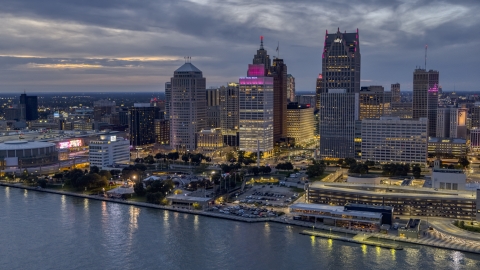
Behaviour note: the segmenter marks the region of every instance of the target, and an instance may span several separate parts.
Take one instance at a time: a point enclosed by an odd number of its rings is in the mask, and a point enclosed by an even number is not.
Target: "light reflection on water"
[[[365,269],[480,269],[480,256],[460,252],[415,246],[396,251],[337,241],[300,235],[302,228],[273,223],[244,223],[111,203],[101,202],[35,192],[26,193],[19,189],[0,188],[0,244],[0,269],[127,269],[154,269],[158,268],[175,269]]]

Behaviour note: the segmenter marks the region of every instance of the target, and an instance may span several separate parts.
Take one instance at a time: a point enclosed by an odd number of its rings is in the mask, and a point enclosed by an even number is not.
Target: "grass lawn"
[[[289,189],[293,192],[302,194],[305,193],[305,190],[301,188],[293,187],[292,187]]]
[[[79,191],[75,188],[72,187],[68,185],[64,185],[64,187],[61,186],[63,185],[52,185],[48,184],[46,188],[46,189],[50,189],[60,191],[71,192],[78,193]]]

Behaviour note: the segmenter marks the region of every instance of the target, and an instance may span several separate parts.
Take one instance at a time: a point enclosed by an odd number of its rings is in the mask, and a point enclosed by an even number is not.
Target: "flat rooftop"
[[[290,206],[291,209],[305,210],[310,211],[322,211],[340,215],[349,215],[359,217],[374,218],[378,218],[379,220],[382,216],[382,213],[371,212],[361,211],[353,211],[345,210],[343,206],[333,206],[318,204],[314,204],[298,203]]]
[[[436,190],[429,188],[406,186],[373,185],[367,184],[338,183],[314,182],[310,187],[310,189],[319,189],[334,192],[344,192],[353,193],[361,195],[374,196],[381,196],[398,198],[399,197],[407,198],[430,199],[455,199],[476,200],[476,191],[465,191],[457,190],[453,191],[443,190]]]

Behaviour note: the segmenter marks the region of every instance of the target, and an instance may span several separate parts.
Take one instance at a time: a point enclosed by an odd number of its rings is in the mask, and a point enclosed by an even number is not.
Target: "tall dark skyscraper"
[[[322,53],[322,75],[317,82],[317,92],[319,111],[320,155],[323,158],[355,158],[355,122],[359,117],[360,66],[361,60],[358,28],[356,33],[341,33],[339,28],[335,34],[329,34],[326,31],[324,42],[324,49]]]
[[[253,64],[263,64],[265,68],[265,74],[268,74],[270,69],[271,64],[270,57],[267,52],[264,48],[263,43],[263,36],[261,36],[261,44],[259,50],[257,50],[257,54],[255,55],[254,56],[253,60]]]
[[[129,124],[130,144],[133,146],[141,146],[155,143],[155,112],[156,108],[151,106],[150,107],[150,103],[136,103],[133,108],[129,108]]]
[[[428,118],[428,137],[436,137],[437,115],[438,104],[439,72],[434,70],[427,71],[424,69],[416,68],[413,74],[413,102],[412,106],[413,114],[413,119]]]
[[[33,121],[38,119],[38,107],[37,96],[27,96],[25,93],[20,95],[20,104],[23,109],[24,106],[25,112],[24,116],[25,114],[26,121]]]
[[[274,82],[274,108],[273,112],[274,122],[273,127],[274,142],[279,142],[281,138],[285,138],[287,134],[287,81],[287,67],[283,60],[279,58],[275,58],[271,67],[271,76],[273,76]]]

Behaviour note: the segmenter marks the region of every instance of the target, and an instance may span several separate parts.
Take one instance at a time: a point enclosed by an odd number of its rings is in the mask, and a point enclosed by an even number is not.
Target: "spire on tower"
[[[263,44],[263,36],[264,35],[260,36],[261,41],[260,48],[262,51],[264,49]]]

